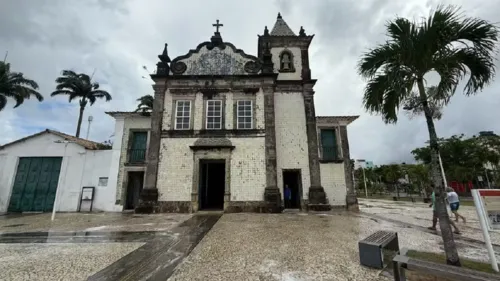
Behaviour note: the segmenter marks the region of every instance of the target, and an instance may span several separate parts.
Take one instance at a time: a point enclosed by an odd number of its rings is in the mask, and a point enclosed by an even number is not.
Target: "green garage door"
[[[20,157],[8,209],[9,212],[43,212],[52,211],[59,177],[62,159],[61,157]]]

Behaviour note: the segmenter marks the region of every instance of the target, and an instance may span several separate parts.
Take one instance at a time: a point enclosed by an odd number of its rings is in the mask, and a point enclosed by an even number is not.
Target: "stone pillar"
[[[263,87],[264,95],[264,104],[265,126],[265,149],[266,171],[266,186],[264,194],[264,199],[267,204],[267,212],[282,212],[281,199],[281,194],[277,185],[277,171],[276,148],[275,114],[274,101],[274,87]]]
[[[166,86],[163,81],[158,83],[153,86],[154,92],[153,110],[151,116],[151,129],[150,140],[148,150],[146,169],[145,182],[144,188],[141,192],[138,206],[135,210],[136,213],[153,213],[157,204],[158,198],[157,181],[159,157],[161,140],[161,136],[162,124]]]
[[[353,163],[351,162],[350,155],[349,144],[347,132],[347,126],[340,126],[340,136],[342,148],[342,155],[343,159],[344,167],[345,178],[347,191],[346,200],[346,206],[348,210],[353,211],[359,211],[358,201],[355,190],[353,180]]]
[[[331,206],[328,204],[324,190],[321,184],[318,143],[317,135],[315,110],[314,99],[314,92],[312,89],[313,84],[304,84],[304,93],[303,91],[305,109],[306,123],[306,128],[308,144],[310,178],[311,184],[309,188],[309,200],[308,209],[316,211],[326,211],[331,209]]]

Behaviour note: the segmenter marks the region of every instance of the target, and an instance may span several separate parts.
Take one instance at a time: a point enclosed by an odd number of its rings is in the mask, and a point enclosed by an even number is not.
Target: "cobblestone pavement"
[[[432,208],[429,208],[429,204],[424,203],[398,202],[382,200],[359,199],[360,204],[361,214],[368,214],[375,218],[418,229],[422,232],[431,233],[435,235],[434,239],[440,243],[438,248],[434,248],[432,252],[442,252],[443,248],[439,231],[432,231],[425,229],[432,225]],[[483,235],[479,223],[475,207],[469,206],[460,206],[459,213],[466,217],[467,223],[460,221],[457,224],[462,234],[455,236],[460,255],[470,258],[483,261],[488,261],[488,256],[485,248]],[[500,232],[491,232],[490,236],[495,249],[498,261],[500,259]]]
[[[122,257],[142,246],[145,243],[101,243],[97,244],[71,243],[45,244],[0,244],[0,280],[17,281],[33,280],[34,281],[50,281],[59,280],[63,281],[82,280],[111,264]]]
[[[369,218],[364,218],[345,213],[333,213],[317,214],[307,213],[285,214],[225,214],[177,269],[168,281],[191,280],[294,280],[300,281],[319,280],[392,280],[380,275],[380,271],[365,268],[359,265],[358,241],[374,231],[389,228],[395,229],[400,233],[403,246],[409,244],[413,238],[411,230],[386,222],[378,222]],[[419,239],[429,239],[433,235],[424,233]]]

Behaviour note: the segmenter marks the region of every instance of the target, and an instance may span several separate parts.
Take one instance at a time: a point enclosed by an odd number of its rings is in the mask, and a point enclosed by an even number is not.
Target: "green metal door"
[[[10,212],[38,212],[51,211],[53,206],[56,192],[61,165],[62,158],[58,157],[21,157],[19,162],[8,210]]]

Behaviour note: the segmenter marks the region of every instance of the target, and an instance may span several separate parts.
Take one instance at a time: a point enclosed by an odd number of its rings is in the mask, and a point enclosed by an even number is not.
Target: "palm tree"
[[[110,101],[112,98],[110,94],[106,91],[99,89],[99,84],[95,82],[93,83],[88,75],[82,73],[78,74],[70,70],[62,70],[62,76],[56,79],[57,86],[55,91],[51,93],[51,97],[58,95],[69,95],[69,102],[76,98],[79,98],[80,109],[76,133],[75,137],[79,137],[84,109],[89,101],[91,106],[94,104],[97,98],[105,98],[106,101]]]
[[[148,112],[152,111],[154,99],[155,98],[151,95],[145,95],[137,99],[137,100],[139,103],[135,112],[141,111],[144,112]]]
[[[29,99],[33,94],[39,102],[43,101],[43,97],[40,93],[36,91],[38,88],[38,84],[34,81],[23,77],[23,73],[13,72],[10,71],[10,64],[0,60],[0,111],[6,106],[8,97],[13,98],[16,102],[15,108],[22,104],[25,99]]]
[[[367,111],[381,114],[385,123],[396,123],[398,108],[406,103],[416,85],[426,120],[429,133],[431,156],[431,172],[436,198],[436,210],[438,214],[443,241],[448,264],[461,266],[450,225],[445,204],[444,185],[438,162],[439,148],[437,135],[425,85],[424,75],[430,72],[435,72],[441,77],[437,89],[437,94],[433,97],[446,103],[454,93],[460,80],[469,75],[464,91],[467,96],[477,93],[492,81],[495,71],[494,58],[496,44],[498,40],[498,28],[485,20],[463,16],[459,8],[439,6],[427,19],[417,23],[404,18],[397,18],[386,25],[389,40],[362,55],[358,68],[359,74],[368,80],[364,95],[364,106]]]

